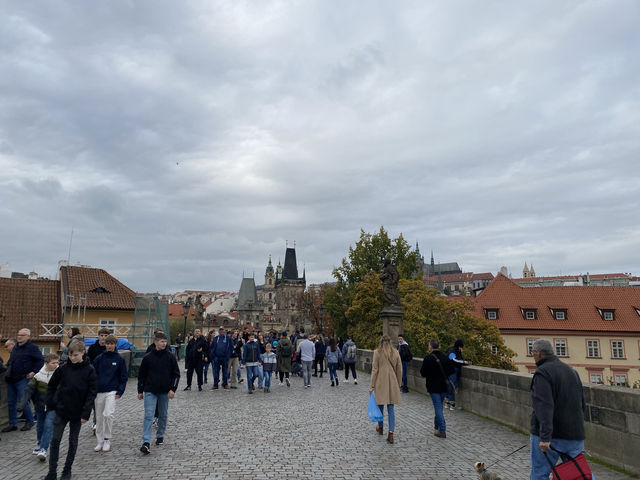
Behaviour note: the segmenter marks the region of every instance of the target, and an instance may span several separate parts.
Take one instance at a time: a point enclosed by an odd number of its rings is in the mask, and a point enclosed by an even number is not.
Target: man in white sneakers
[[[93,451],[109,451],[116,404],[116,400],[120,398],[124,392],[128,378],[125,361],[116,350],[117,338],[113,335],[108,335],[105,340],[105,352],[97,356],[93,362],[93,365],[97,375],[98,392],[95,401],[96,429],[97,444]]]

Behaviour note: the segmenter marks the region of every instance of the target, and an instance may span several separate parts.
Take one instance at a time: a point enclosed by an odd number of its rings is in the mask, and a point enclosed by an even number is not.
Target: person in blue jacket
[[[108,335],[105,341],[105,352],[97,356],[92,363],[97,375],[97,395],[95,399],[96,429],[97,446],[93,449],[97,452],[102,451],[106,452],[110,451],[110,441],[112,437],[113,424],[116,402],[124,393],[128,378],[125,361],[116,350],[117,338],[113,335]]]
[[[224,389],[229,389],[228,381],[229,377],[229,371],[228,366],[229,360],[234,351],[234,343],[230,336],[226,334],[225,328],[221,326],[219,329],[218,334],[211,342],[209,350],[209,358],[212,362],[213,370],[214,383],[210,390],[216,390],[219,388],[220,374],[220,370],[222,367],[222,385]]]
[[[7,364],[10,370],[6,377],[9,421],[9,425],[2,429],[2,432],[7,432],[14,431],[18,429],[17,403],[21,398],[29,381],[44,366],[44,358],[38,347],[30,341],[31,333],[29,329],[23,328],[17,333],[17,345],[12,349],[9,360]],[[27,404],[24,410],[24,415],[26,419],[26,423],[21,430],[24,431],[30,430],[34,424],[34,417],[30,406]]]
[[[248,393],[252,394],[255,388],[254,383],[258,376],[258,366],[262,365],[262,356],[260,352],[260,348],[255,338],[255,334],[250,334],[247,344],[244,346],[242,362],[242,368],[246,368],[247,372],[247,381]]]

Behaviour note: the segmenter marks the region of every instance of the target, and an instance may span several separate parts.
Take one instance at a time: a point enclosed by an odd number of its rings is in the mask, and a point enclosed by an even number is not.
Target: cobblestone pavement
[[[403,404],[396,407],[396,444],[386,444],[385,437],[377,435],[367,416],[369,376],[359,372],[360,384],[341,382],[339,388],[331,388],[327,377],[312,379],[312,388],[304,389],[301,377],[292,379],[291,389],[273,382],[271,394],[264,394],[262,390],[248,396],[245,382],[236,390],[212,390],[182,392],[185,383],[183,374],[180,391],[170,403],[168,427],[163,446],[157,447],[152,443],[150,456],[140,454],[143,403],[136,398],[136,379],[131,379],[123,398],[118,401],[111,452],[94,453],[95,439],[88,423],[82,427],[73,473],[75,479],[159,480],[164,479],[350,479],[476,479],[472,464],[479,460],[491,463],[529,441],[528,437],[464,411],[446,411],[447,440],[433,436],[433,411],[429,397],[413,392],[403,396]],[[28,432],[3,433],[0,443],[0,480],[43,479],[48,467],[29,452],[35,447],[36,428]],[[505,479],[528,479],[529,453],[527,447],[502,461],[493,470]],[[598,480],[625,479],[629,477],[598,465],[592,465]],[[60,472],[66,455],[66,433],[61,450]]]

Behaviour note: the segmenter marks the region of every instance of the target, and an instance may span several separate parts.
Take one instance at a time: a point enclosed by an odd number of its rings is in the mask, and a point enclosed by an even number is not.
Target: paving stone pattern
[[[463,411],[446,411],[447,439],[438,439],[433,434],[433,410],[429,397],[414,392],[403,395],[403,404],[396,407],[396,444],[386,444],[386,410],[384,436],[379,436],[367,416],[369,375],[359,372],[359,385],[341,382],[338,388],[330,387],[328,378],[312,378],[312,388],[304,389],[302,378],[293,378],[291,388],[272,382],[271,393],[265,394],[259,389],[254,395],[247,395],[246,381],[236,390],[210,390],[206,384],[203,392],[182,390],[186,383],[183,376],[180,390],[170,403],[168,427],[164,446],[151,445],[151,454],[145,457],[140,453],[143,405],[136,397],[136,379],[130,380],[124,396],[117,403],[114,438],[111,452],[94,453],[95,439],[88,423],[82,427],[73,473],[73,479],[155,480],[164,479],[371,479],[476,479],[472,464],[479,460],[491,463],[529,441],[529,437]],[[3,433],[0,445],[0,480],[42,479],[47,473],[47,463],[41,463],[30,452],[35,447],[36,431]],[[529,451],[527,447],[502,461],[492,469],[504,479],[529,479]],[[592,465],[598,480],[625,479],[629,477],[598,465]],[[67,437],[65,433],[61,450],[60,472],[65,459]]]

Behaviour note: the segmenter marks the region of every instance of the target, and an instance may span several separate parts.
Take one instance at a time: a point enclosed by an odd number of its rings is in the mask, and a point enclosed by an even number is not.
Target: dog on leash
[[[475,470],[479,475],[479,480],[502,480],[497,474],[490,472],[486,471],[486,464],[483,462],[476,462],[474,465]]]

